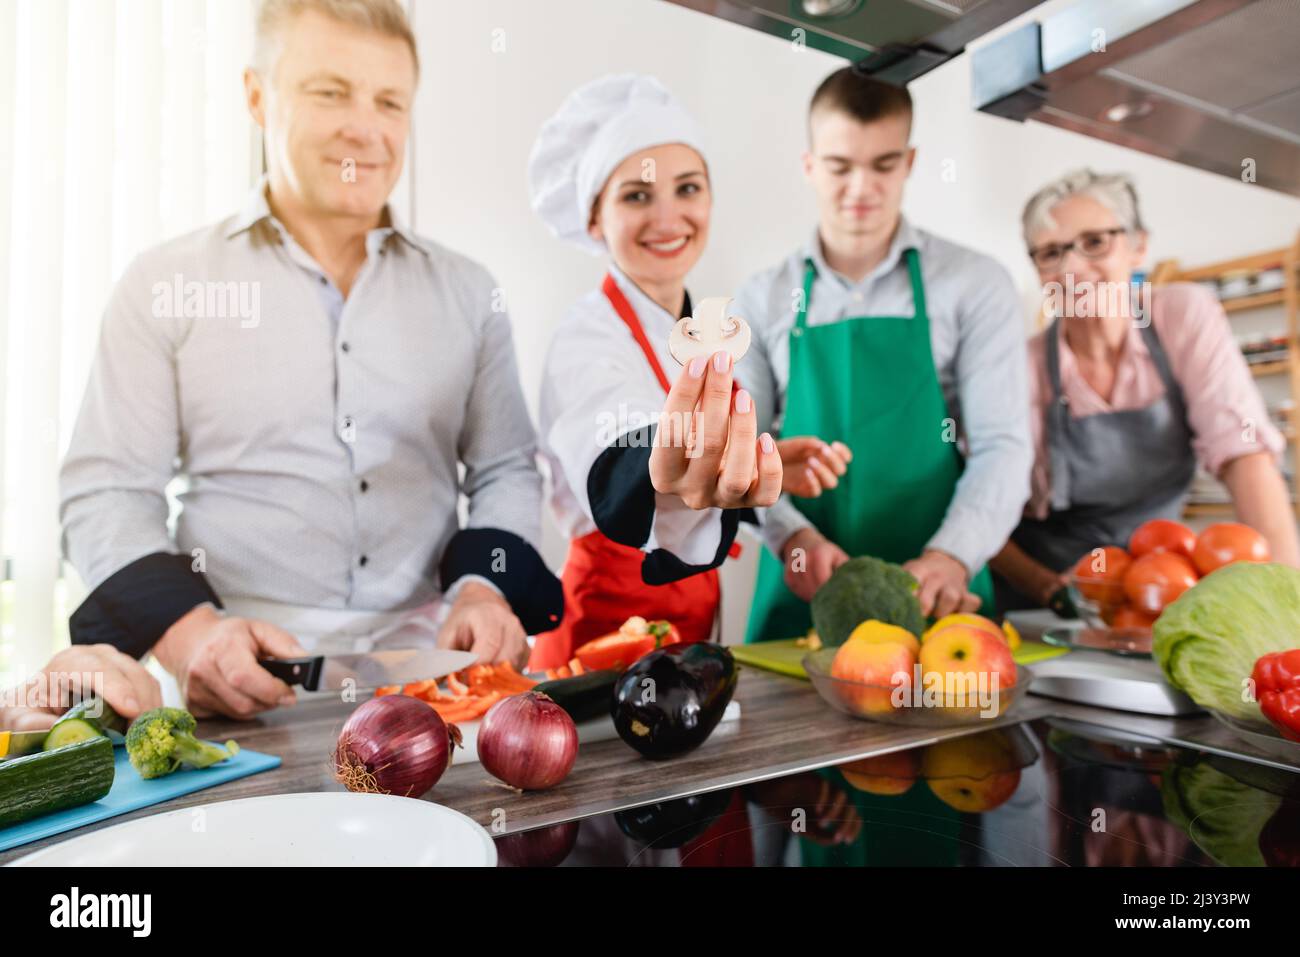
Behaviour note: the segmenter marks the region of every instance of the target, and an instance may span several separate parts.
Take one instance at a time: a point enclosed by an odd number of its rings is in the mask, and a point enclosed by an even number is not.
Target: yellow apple
[[[845,682],[855,682],[862,686],[839,684],[837,689],[841,698],[850,709],[859,714],[884,712],[894,709],[891,697],[896,686],[894,678],[901,672],[904,676],[896,685],[910,689],[917,657],[908,645],[900,642],[877,642],[860,640],[845,642],[838,650],[832,662],[831,676]]]
[[[1006,643],[983,629],[960,624],[953,624],[934,635],[922,645],[919,660],[921,665],[923,687],[929,687],[932,680],[944,681],[946,675],[969,675],[964,686],[973,694],[979,687],[979,675],[988,674],[983,687],[991,692],[1014,686],[1016,679],[1015,663],[1010,650]]]
[[[919,655],[920,641],[909,631],[902,627],[872,619],[860,623],[850,634],[845,644],[854,642],[883,643],[898,643],[907,646],[914,655]]]
[[[907,750],[859,760],[839,766],[840,772],[853,787],[865,792],[885,796],[901,795],[909,791],[920,773],[918,753],[914,750]]]
[[[1008,620],[1000,627],[990,619],[979,615],[967,613],[956,613],[939,618],[922,636],[920,641],[924,643],[936,634],[952,625],[962,625],[979,628],[988,632],[1003,641],[1013,650],[1020,647],[1021,639],[1017,630]]]
[[[930,789],[940,800],[959,811],[967,813],[978,813],[994,809],[1010,798],[1019,785],[1021,775],[1010,740],[999,729],[974,735],[948,740],[926,747],[921,754],[921,773]]]

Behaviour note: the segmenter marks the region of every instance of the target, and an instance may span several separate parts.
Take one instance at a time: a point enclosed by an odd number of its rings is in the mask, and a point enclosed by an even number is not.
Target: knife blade
[[[48,731],[47,730],[20,732],[10,731],[0,731],[0,760],[26,755],[40,750]]]
[[[258,660],[260,665],[290,685],[300,685],[305,691],[340,690],[351,681],[354,688],[363,689],[442,677],[475,664],[478,657],[471,652],[440,649],[393,649],[354,654],[320,655],[289,659],[270,658]]]

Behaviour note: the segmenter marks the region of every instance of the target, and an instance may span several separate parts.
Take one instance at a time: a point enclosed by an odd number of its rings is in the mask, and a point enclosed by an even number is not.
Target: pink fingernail
[[[752,405],[751,395],[744,389],[737,391],[736,395],[735,404],[736,411],[741,414],[747,414],[751,411]]]
[[[708,358],[704,356],[693,358],[688,366],[688,374],[693,378],[697,379],[703,376],[707,366]]]
[[[770,434],[765,432],[760,436],[760,445],[764,453],[769,454],[775,451],[775,444]]]
[[[725,351],[719,351],[713,356],[715,370],[720,373],[724,373],[728,370],[731,358],[730,353]]]

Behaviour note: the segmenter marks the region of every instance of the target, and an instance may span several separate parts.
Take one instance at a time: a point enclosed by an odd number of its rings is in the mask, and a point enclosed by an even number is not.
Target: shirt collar
[[[836,282],[844,288],[851,288],[855,285],[865,285],[897,267],[907,249],[919,249],[921,244],[921,233],[904,217],[900,216],[899,222],[885,257],[860,283],[856,284],[831,269],[825,260],[822,249],[819,228],[815,226],[803,252],[803,258],[812,260],[819,278],[825,278]]]
[[[249,193],[242,208],[226,231],[225,238],[229,239],[252,228],[261,221],[266,221],[284,238],[288,233],[272,213],[266,196],[270,178],[264,173]],[[433,253],[428,244],[409,229],[390,204],[386,204],[381,217],[381,222],[386,224],[370,230],[367,236],[367,251],[372,254],[385,244],[389,237],[395,234],[408,244],[428,256]]]
[[[611,259],[608,263],[608,271],[642,322],[650,315],[657,315],[670,325],[675,325],[680,317],[675,317],[647,295],[630,279],[621,270]],[[691,301],[688,291],[684,299],[684,307],[689,307]]]

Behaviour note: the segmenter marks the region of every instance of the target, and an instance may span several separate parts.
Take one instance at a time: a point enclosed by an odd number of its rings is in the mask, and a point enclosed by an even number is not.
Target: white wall
[[[602,263],[553,240],[527,205],[526,162],[537,129],[574,87],[605,72],[654,72],[694,111],[711,138],[709,157],[716,198],[710,247],[688,284],[695,296],[727,294],[749,273],[777,260],[804,238],[814,222],[810,198],[799,174],[806,104],[819,79],[845,61],[656,0],[477,0],[473,3],[411,0],[423,63],[411,181],[415,227],[489,265],[508,296],[525,388],[535,407],[543,354],[552,329],[569,304],[600,281]],[[904,209],[917,224],[997,256],[1012,271],[1025,295],[1027,323],[1034,312],[1034,275],[1025,260],[1017,224],[1026,197],[1045,180],[1080,164],[1134,174],[1152,236],[1152,261],[1175,256],[1190,265],[1288,244],[1300,226],[1300,201],[1041,125],[1022,125],[977,113],[970,108],[969,58],[960,57],[914,83],[918,160]],[[724,571],[724,619],[728,640],[736,640],[743,625],[757,547]],[[545,556],[558,568],[566,546],[549,527]],[[952,159],[956,182],[944,181],[944,161]]]

